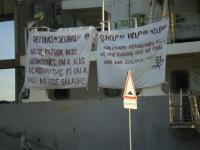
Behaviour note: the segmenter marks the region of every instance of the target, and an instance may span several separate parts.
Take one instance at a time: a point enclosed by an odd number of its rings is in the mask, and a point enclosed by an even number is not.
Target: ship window
[[[1,102],[6,101],[14,101],[15,99],[15,69],[1,69],[0,72],[0,100]]]
[[[15,38],[14,33],[14,21],[6,21],[4,22],[0,22],[0,43],[1,41],[0,48],[0,60],[14,59],[15,57],[15,47],[13,46],[15,46],[14,42],[15,44],[14,36]]]
[[[16,68],[15,59],[15,39],[14,25],[14,21],[7,21],[8,17],[4,16],[3,20],[1,15],[0,17],[0,103],[8,103],[11,101],[15,101],[15,85],[16,87],[15,79],[15,75],[16,71],[15,66]]]
[[[186,92],[189,88],[189,74],[187,70],[177,70],[173,72],[172,71],[171,78],[171,87],[173,92],[175,92],[175,93],[180,91],[180,89],[181,89]]]
[[[49,93],[48,95],[51,100],[64,100],[69,98],[70,96],[70,90],[68,89],[52,89],[54,90],[49,90],[48,94]]]
[[[104,90],[104,94],[109,97],[115,97],[120,95],[121,93],[121,89],[115,89],[105,88]]]

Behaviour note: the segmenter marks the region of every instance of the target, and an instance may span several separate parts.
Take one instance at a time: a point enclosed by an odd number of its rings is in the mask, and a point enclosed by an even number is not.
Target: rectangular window
[[[0,61],[1,59],[0,67],[5,69],[0,69],[0,103],[8,102],[16,100],[15,99],[15,69],[6,69],[8,68],[12,68],[11,64],[12,65],[15,65],[13,64],[9,63],[10,59],[15,59],[15,38],[14,25],[14,21],[3,21],[5,22],[0,22]],[[5,64],[8,64],[8,66],[5,66]]]
[[[14,101],[15,99],[15,69],[0,69],[0,101]]]
[[[15,42],[14,38],[15,40],[14,27],[14,21],[7,21],[3,22],[0,22],[0,60],[11,59],[15,59]]]

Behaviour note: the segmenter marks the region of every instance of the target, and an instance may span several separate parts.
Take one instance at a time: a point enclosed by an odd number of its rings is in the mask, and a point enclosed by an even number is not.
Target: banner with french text
[[[141,88],[155,86],[160,84],[165,81],[165,76],[166,54],[167,38],[168,34],[169,21],[168,19],[148,25],[142,27],[110,31],[98,32],[97,52],[98,82],[98,86],[104,88],[116,88],[123,89],[128,70],[131,69],[133,73],[133,77],[135,82],[136,88]]]
[[[29,32],[28,43],[26,58],[25,81],[25,88],[50,89],[76,88],[87,87],[88,82],[89,68],[90,64],[89,55],[92,48],[92,44],[94,37],[96,33],[95,28],[91,27],[86,29],[78,28],[71,30],[65,30],[54,32],[44,32],[40,31],[36,32]]]

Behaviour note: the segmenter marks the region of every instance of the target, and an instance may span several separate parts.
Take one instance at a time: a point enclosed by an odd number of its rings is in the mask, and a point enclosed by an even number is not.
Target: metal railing
[[[190,94],[189,92],[184,92],[182,91],[184,90],[180,89],[179,93],[169,93],[169,109],[170,123],[171,127],[175,126],[177,127],[179,126],[183,128],[198,128],[200,124],[200,97],[195,96]]]
[[[168,43],[182,42],[189,41],[195,41],[200,40],[200,13],[188,13],[180,14],[182,13],[178,13],[174,14],[171,14],[169,17],[169,15],[153,18],[151,18],[153,23],[154,22],[161,20],[165,18],[169,18],[170,20],[169,32],[168,37]],[[101,22],[101,24],[104,24],[105,30],[113,30],[127,28],[134,28],[145,25],[145,24],[149,24],[149,18],[141,15],[140,17],[134,17],[129,19],[115,20],[109,20]]]

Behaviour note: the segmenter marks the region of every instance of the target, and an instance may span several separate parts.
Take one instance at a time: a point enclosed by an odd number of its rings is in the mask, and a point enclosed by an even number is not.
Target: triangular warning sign
[[[123,96],[124,100],[137,100],[137,94],[136,96],[135,86],[133,80],[131,71],[129,69],[126,82]]]

